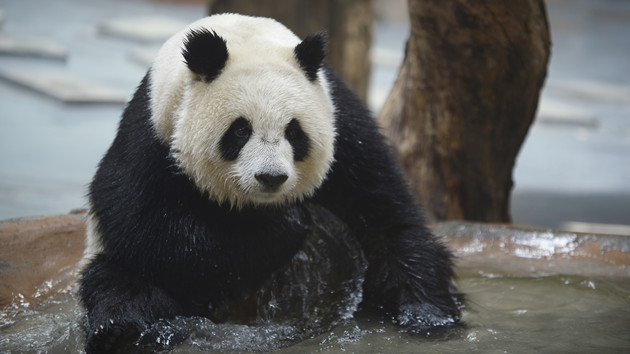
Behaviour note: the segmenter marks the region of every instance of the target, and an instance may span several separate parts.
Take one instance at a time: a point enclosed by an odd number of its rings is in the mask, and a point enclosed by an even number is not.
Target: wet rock
[[[432,228],[436,235],[441,236],[450,249],[457,255],[456,270],[459,274],[483,273],[517,276],[539,276],[563,274],[568,275],[621,277],[630,279],[630,237],[566,232],[535,227],[450,221],[438,223]]]
[[[81,257],[84,247],[84,238],[85,228],[82,214],[13,219],[0,222],[0,311],[13,303],[25,304],[39,302],[72,286],[75,278],[74,267]]]

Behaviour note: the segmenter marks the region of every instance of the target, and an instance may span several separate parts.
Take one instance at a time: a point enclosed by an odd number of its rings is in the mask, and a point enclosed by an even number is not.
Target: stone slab
[[[65,103],[118,103],[123,104],[126,100],[126,96],[114,91],[89,82],[83,79],[64,72],[52,71],[14,71],[0,71],[0,78],[59,100]]]
[[[159,47],[134,47],[129,50],[128,55],[129,59],[136,63],[141,65],[147,67],[147,68],[151,66],[159,51]]]
[[[542,110],[536,117],[536,122],[542,124],[547,125],[568,126],[584,128],[591,129],[596,129],[601,125],[599,120],[596,117],[580,115],[562,114],[551,114]]]
[[[47,38],[28,37],[6,36],[0,36],[0,54],[22,56],[30,56],[54,59],[65,60],[68,55],[68,50],[66,47],[59,43]]]
[[[609,224],[599,223],[595,223],[572,221],[562,223],[561,228],[563,230],[582,233],[592,233],[614,235],[626,236],[630,236],[630,225]]]
[[[166,17],[154,16],[156,17],[147,17],[125,18],[109,20],[99,25],[99,33],[127,39],[144,42],[151,42],[164,41],[177,32],[186,27],[188,23],[176,20]]]
[[[621,104],[630,104],[630,86],[606,82],[601,82],[585,80],[573,79],[571,80],[554,80],[547,83],[546,87],[550,92],[555,93],[563,94],[573,99],[581,101],[587,100],[591,102]]]

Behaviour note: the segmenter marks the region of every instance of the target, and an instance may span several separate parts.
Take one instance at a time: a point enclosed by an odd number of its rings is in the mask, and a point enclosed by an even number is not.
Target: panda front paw
[[[86,347],[86,353],[105,353],[126,352],[125,348],[129,349],[140,337],[141,329],[136,325],[129,323],[118,322],[113,319],[109,319],[99,324],[93,325],[91,330],[88,333]]]
[[[399,306],[397,313],[392,319],[393,323],[398,325],[410,332],[417,333],[427,332],[429,330],[442,327],[450,327],[458,323],[459,319],[459,314],[450,314],[445,312],[433,304],[425,303],[419,304],[407,304]]]

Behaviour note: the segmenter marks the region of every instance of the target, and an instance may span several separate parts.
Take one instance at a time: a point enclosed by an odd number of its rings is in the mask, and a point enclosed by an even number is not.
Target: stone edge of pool
[[[630,278],[630,237],[575,233],[518,225],[450,221],[433,224],[431,228],[456,255],[456,273],[461,276],[469,274],[482,274],[488,276],[541,276],[562,274],[571,275],[617,277]],[[0,326],[3,318],[12,317],[11,312],[20,311],[61,292],[72,290],[77,274],[75,267],[83,254],[85,226],[83,222],[85,211],[76,211],[69,214],[11,219],[0,221]]]

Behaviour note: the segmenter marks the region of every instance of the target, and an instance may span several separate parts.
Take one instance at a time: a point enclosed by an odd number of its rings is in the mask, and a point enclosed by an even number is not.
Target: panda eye
[[[250,136],[251,132],[251,128],[248,126],[243,126],[234,130],[234,135],[239,138],[247,138]]]
[[[238,155],[249,139],[252,133],[252,128],[250,123],[244,118],[241,117],[232,122],[232,123],[221,139],[219,144],[221,153],[224,159],[228,161],[232,161],[238,158]]]
[[[297,133],[295,129],[286,129],[285,135],[287,140],[292,141],[296,139],[298,134]]]
[[[296,119],[292,119],[287,126],[285,130],[285,137],[289,142],[293,148],[294,160],[297,161],[303,161],[308,154],[309,150],[309,140],[307,136]]]

